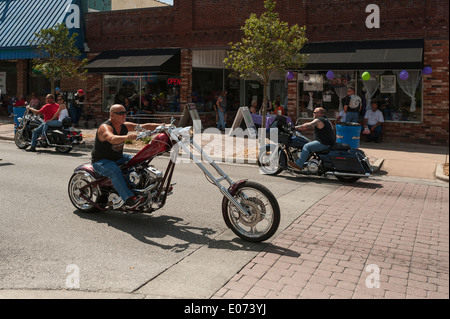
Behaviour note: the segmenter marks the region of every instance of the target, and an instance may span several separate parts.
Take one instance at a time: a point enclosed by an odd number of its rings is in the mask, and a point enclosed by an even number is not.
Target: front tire
[[[18,148],[21,149],[25,149],[31,144],[27,140],[23,135],[23,130],[18,130],[15,132],[14,139],[15,143]]]
[[[273,236],[277,230],[280,222],[280,210],[279,205],[274,195],[267,188],[260,184],[255,182],[245,181],[237,187],[233,197],[239,202],[250,215],[245,217],[225,196],[223,200],[223,217],[227,226],[229,226],[234,233],[245,241],[254,242],[261,242],[266,240]]]
[[[262,173],[268,175],[276,175],[280,174],[283,170],[280,164],[280,148],[277,148],[276,145],[270,144],[271,145],[266,145],[260,148],[258,159],[258,165]]]

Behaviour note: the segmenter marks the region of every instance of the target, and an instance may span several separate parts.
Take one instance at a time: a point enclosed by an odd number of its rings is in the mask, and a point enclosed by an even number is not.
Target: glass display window
[[[343,108],[343,100],[347,95],[347,89],[353,86],[356,95],[360,96],[362,103],[362,109],[359,116],[362,121],[367,109],[371,108],[370,101],[376,101],[383,115],[386,122],[422,122],[423,81],[420,70],[350,70],[346,71],[333,71],[335,77],[327,79],[327,71],[304,71],[298,75],[298,98],[297,113],[299,118],[306,119],[313,119],[313,109],[323,106],[329,119],[336,119]],[[367,71],[370,75],[369,79],[363,80],[361,75]],[[401,71],[407,71],[408,76],[400,76]]]
[[[180,75],[151,73],[142,73],[138,74],[118,74],[104,75],[103,80],[103,97],[102,110],[108,112],[111,105],[116,104],[122,104],[131,112],[136,112],[144,107],[150,108],[155,112],[180,112],[180,86],[181,82]]]
[[[342,103],[342,99],[347,96],[347,88],[350,86],[355,87],[356,85],[355,77],[356,71],[335,71],[335,76],[331,80],[326,77],[326,71],[309,71],[300,73],[298,77],[298,100],[297,113],[299,118],[312,119],[314,109],[318,107],[322,107],[325,109],[327,118],[336,118],[343,107]]]

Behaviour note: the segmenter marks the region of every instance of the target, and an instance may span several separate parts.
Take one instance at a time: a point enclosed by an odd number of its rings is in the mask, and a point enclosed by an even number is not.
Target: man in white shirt
[[[367,110],[365,114],[364,121],[364,126],[369,128],[370,133],[367,137],[367,142],[374,141],[379,144],[382,130],[382,125],[384,122],[384,118],[382,112],[378,110],[378,106],[376,101],[372,101],[371,105],[371,109]]]

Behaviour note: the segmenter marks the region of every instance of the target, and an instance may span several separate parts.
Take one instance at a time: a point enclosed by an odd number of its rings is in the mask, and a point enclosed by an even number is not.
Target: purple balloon
[[[426,75],[430,75],[432,72],[432,68],[428,66],[423,69],[423,74]]]
[[[288,80],[289,79],[290,80],[294,79],[294,73],[290,71],[289,71],[286,76]]]
[[[331,71],[328,71],[326,75],[327,79],[332,80],[334,77],[335,76],[334,72],[330,70]]]
[[[407,80],[409,77],[409,73],[405,70],[404,70],[400,72],[399,77],[399,78],[403,80]]]

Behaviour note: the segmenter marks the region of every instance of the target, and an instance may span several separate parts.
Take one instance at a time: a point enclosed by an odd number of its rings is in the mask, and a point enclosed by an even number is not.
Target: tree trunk
[[[264,80],[263,87],[264,92],[263,97],[263,103],[262,120],[262,124],[261,126],[264,130],[265,128],[266,122],[267,106],[268,98],[267,94],[268,84],[269,83],[268,80]]]
[[[53,76],[50,81],[51,83],[51,90],[50,94],[54,95],[55,91],[55,79]],[[56,96],[55,99],[56,101]]]

